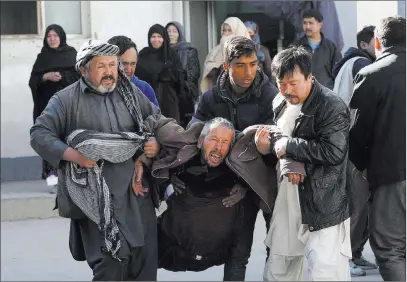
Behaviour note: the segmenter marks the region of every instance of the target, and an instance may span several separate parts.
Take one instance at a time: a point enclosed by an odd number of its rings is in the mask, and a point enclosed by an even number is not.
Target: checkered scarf
[[[84,168],[72,162],[67,163],[63,171],[66,176],[66,184],[69,195],[72,200],[82,211],[88,218],[97,224],[104,238],[101,251],[120,261],[118,254],[121,246],[119,229],[115,219],[110,190],[104,178],[103,173],[104,161],[115,163],[121,163],[130,159],[136,154],[142,152],[144,142],[148,140],[151,134],[145,133],[140,134],[129,132],[111,134],[88,130],[75,130],[67,137],[67,144],[71,147],[77,150],[88,159],[98,160],[97,164],[91,169]]]

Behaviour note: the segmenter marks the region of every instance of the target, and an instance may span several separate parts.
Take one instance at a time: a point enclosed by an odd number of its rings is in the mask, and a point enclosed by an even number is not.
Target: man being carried
[[[254,143],[256,128],[240,133],[235,143],[233,124],[222,118],[215,118],[206,123],[202,129],[203,122],[196,122],[186,132],[176,127],[161,128],[156,134],[158,141],[162,147],[152,166],[152,176],[158,180],[166,187],[170,179],[176,175],[183,183],[182,189],[168,198],[168,209],[163,213],[158,228],[159,252],[159,267],[174,271],[202,271],[210,267],[225,264],[223,280],[244,281],[246,268],[250,254],[253,234],[251,217],[246,216],[247,213],[252,214],[253,210],[258,211],[258,207],[252,203],[255,198],[245,196],[247,188],[254,191],[259,206],[270,213],[276,195],[268,192],[270,185],[275,179],[270,172],[273,168],[267,166],[259,154]]]
[[[248,127],[259,124],[272,124],[273,120],[272,102],[279,90],[270,82],[268,77],[258,66],[258,62],[256,45],[252,40],[241,36],[233,38],[226,42],[223,52],[224,56],[223,70],[219,77],[215,86],[203,94],[191,122],[200,121],[207,121],[216,117],[224,117],[232,123],[236,130],[242,131]],[[259,210],[253,210],[252,214],[246,213],[245,217],[250,217],[252,221],[251,229],[253,233],[257,216]],[[270,220],[270,215],[264,212],[267,230]],[[270,163],[277,160],[270,158]],[[270,190],[276,189],[276,184]],[[275,171],[271,172],[275,177]],[[177,183],[173,183],[174,187]]]

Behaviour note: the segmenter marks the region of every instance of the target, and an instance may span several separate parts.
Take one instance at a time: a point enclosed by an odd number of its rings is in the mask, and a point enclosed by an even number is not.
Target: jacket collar
[[[257,71],[256,76],[251,85],[246,92],[244,97],[247,98],[251,96],[249,95],[253,95],[259,98],[261,95],[261,90],[265,84],[269,81],[268,77],[265,75],[263,71],[259,68]],[[229,81],[229,73],[224,70],[223,69],[217,80],[216,87],[221,98],[228,98],[230,99],[228,92],[227,85]]]
[[[406,51],[406,47],[404,46],[394,46],[385,50],[380,54],[376,60],[377,61],[378,61],[390,55],[394,54],[405,53]]]
[[[301,112],[303,115],[312,116],[315,114],[317,107],[318,98],[321,92],[322,88],[321,84],[313,77],[312,80],[312,85],[311,92],[305,100],[301,109]],[[284,108],[287,102],[285,100],[282,94],[280,93],[279,92],[273,102],[273,111],[275,114],[275,118],[277,117],[279,112]]]
[[[300,40],[300,44],[302,45],[306,45],[310,47],[309,43],[308,42],[308,37],[307,39],[306,35],[303,35]],[[321,37],[320,45],[318,46],[323,46],[326,40],[326,39],[323,33],[321,32],[320,31]]]

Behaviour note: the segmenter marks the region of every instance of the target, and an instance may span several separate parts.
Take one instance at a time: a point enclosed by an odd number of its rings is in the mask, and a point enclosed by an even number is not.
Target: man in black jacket
[[[281,92],[273,102],[273,107],[276,124],[285,136],[276,142],[273,149],[278,158],[289,158],[304,164],[306,176],[300,175],[287,175],[288,179],[278,176],[280,180],[279,194],[277,198],[266,243],[270,248],[270,255],[265,268],[264,279],[270,281],[300,280],[302,276],[303,256],[307,255],[310,280],[343,281],[350,281],[349,261],[351,257],[348,183],[346,179],[348,143],[348,135],[350,123],[350,113],[344,102],[316,80],[311,73],[312,55],[302,47],[293,47],[280,52],[273,60],[272,68]],[[256,142],[259,153],[266,154],[270,152],[270,140],[268,132],[259,132]],[[283,190],[285,197],[280,197]]]
[[[354,165],[350,162],[348,165],[348,171],[350,179],[352,195],[353,210],[351,218],[351,235],[352,253],[351,272],[351,276],[363,276],[367,274],[365,270],[372,269],[376,269],[377,265],[369,261],[362,256],[363,248],[369,237],[368,226],[369,203],[370,193],[369,185],[365,176],[366,172],[358,172],[354,169]],[[373,63],[375,59],[374,36],[375,26],[367,26],[357,33],[357,44],[358,48],[351,47],[345,54],[344,58],[337,63],[332,70],[335,77],[334,93],[340,96],[348,106],[352,96],[354,85],[354,79],[359,71],[364,67]]]
[[[250,254],[252,241],[251,229],[246,226],[251,224],[244,215],[253,207],[245,196],[246,189],[239,176],[227,166],[225,159],[234,143],[235,135],[235,130],[230,122],[222,118],[215,118],[206,123],[201,132],[196,146],[186,146],[177,152],[177,161],[171,163],[170,176],[176,175],[185,185],[183,193],[179,195],[172,195],[167,199],[168,209],[159,217],[158,234],[158,267],[173,271],[202,271],[211,267],[224,264],[224,281],[244,281],[246,268]],[[232,199],[227,198],[234,191]]]
[[[258,66],[256,46],[252,40],[245,37],[238,36],[233,38],[225,44],[223,70],[219,76],[216,85],[202,95],[195,114],[192,119],[191,123],[197,120],[206,121],[216,117],[222,117],[232,122],[237,131],[241,131],[250,126],[258,124],[272,124],[274,116],[272,109],[272,102],[278,91],[265,74]],[[251,218],[252,223],[251,230],[253,234],[259,208],[257,208],[254,213],[246,216]],[[267,230],[270,222],[270,215],[263,213],[266,223]]]
[[[374,63],[362,69],[354,80],[356,84],[350,106],[351,110],[356,110],[355,122],[350,131],[349,143],[350,141],[349,157],[359,171],[367,170],[367,177],[372,193],[372,201],[370,209],[369,220],[370,243],[374,252],[383,280],[405,281],[406,276],[406,136],[406,22],[404,17],[389,17],[382,20],[375,32],[375,47],[377,59]]]
[[[227,119],[233,123],[237,131],[241,131],[250,126],[256,124],[269,124],[273,121],[272,102],[279,90],[271,83],[265,74],[258,66],[255,43],[250,39],[243,37],[235,37],[225,44],[225,61],[223,67],[224,69],[219,76],[216,85],[202,95],[192,122],[195,120],[206,121],[216,117],[222,117]]]
[[[332,74],[332,69],[336,62],[338,62],[342,57],[342,55],[336,46],[334,42],[325,37],[321,31],[323,23],[323,16],[316,10],[308,10],[303,12],[303,24],[304,36],[295,43],[294,44],[298,46],[302,46],[308,49],[313,54],[312,61],[313,76],[323,85],[333,90],[334,82],[334,78]]]

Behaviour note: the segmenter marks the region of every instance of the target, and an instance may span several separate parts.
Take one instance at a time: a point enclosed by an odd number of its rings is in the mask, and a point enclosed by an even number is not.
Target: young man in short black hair
[[[332,90],[334,85],[334,78],[332,74],[332,69],[336,62],[338,62],[342,57],[342,55],[338,49],[334,42],[325,37],[321,31],[323,23],[323,16],[316,10],[308,10],[303,12],[303,24],[304,36],[294,43],[294,45],[306,47],[313,55],[312,60],[313,75],[318,81],[318,82]]]
[[[349,140],[350,144],[349,153],[349,158],[359,172],[366,170],[368,180],[372,195],[369,217],[369,240],[376,258],[382,278],[386,281],[406,281],[406,134],[406,20],[402,17],[389,17],[381,20],[375,31],[375,49],[377,58],[375,62],[359,71],[355,79],[355,87],[350,104],[351,111],[356,111],[356,117],[355,122],[350,131]]]
[[[259,152],[263,154],[275,154],[279,158],[291,159],[304,165],[305,174],[291,174],[277,175],[279,182],[279,189],[268,234],[265,243],[270,249],[270,254],[265,268],[264,279],[268,281],[299,281],[302,277],[304,256],[308,257],[308,271],[310,280],[341,281],[350,281],[349,261],[351,257],[350,234],[350,215],[348,186],[346,174],[348,145],[348,136],[350,121],[349,111],[344,102],[331,91],[315,80],[311,71],[312,54],[302,47],[293,47],[276,54],[271,67],[281,93],[272,101],[276,125],[286,137],[279,139],[271,149],[269,132],[259,132],[256,144]]]
[[[271,110],[272,101],[278,92],[277,88],[272,84],[264,73],[258,66],[258,61],[256,53],[256,44],[250,39],[241,36],[230,39],[225,45],[223,70],[219,76],[216,85],[203,94],[195,114],[192,121],[197,120],[206,121],[216,117],[222,117],[230,120],[238,131],[242,131],[247,127],[256,124],[263,124],[270,123],[273,119],[273,114]]]
[[[142,92],[154,105],[159,106],[155,93],[152,87],[146,82],[140,79],[134,75],[136,68],[138,56],[138,52],[136,44],[128,37],[124,36],[115,36],[109,39],[108,43],[115,45],[119,47],[119,52],[120,60],[126,75]]]

